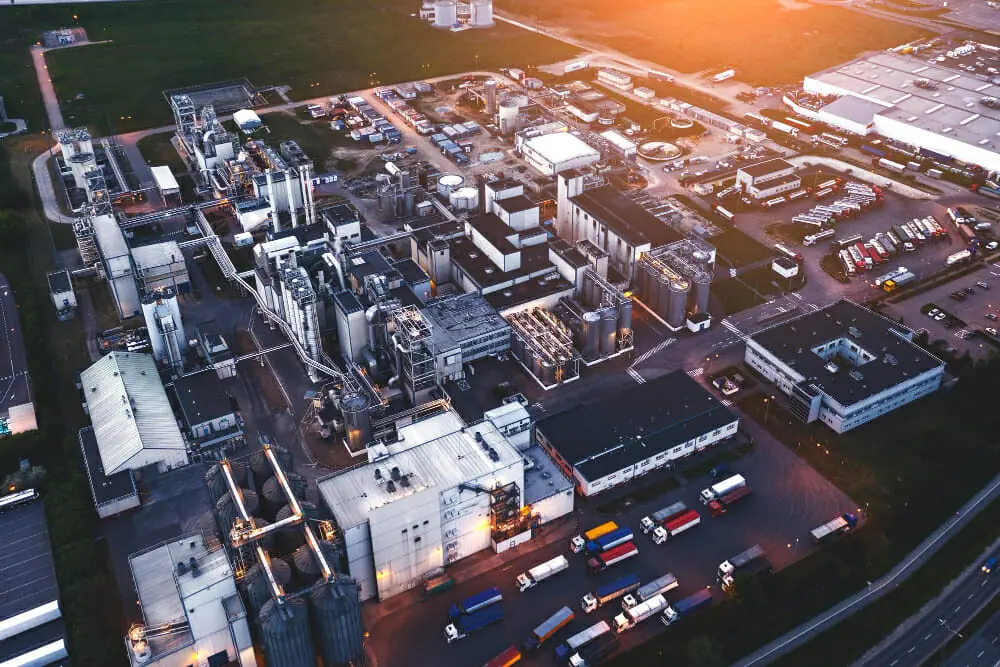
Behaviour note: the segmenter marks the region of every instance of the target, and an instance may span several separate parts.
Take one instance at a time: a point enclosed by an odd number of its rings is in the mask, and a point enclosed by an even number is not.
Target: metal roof
[[[530,149],[552,164],[557,164],[566,161],[584,157],[592,157],[596,162],[600,157],[600,153],[581,139],[567,132],[557,132],[551,134],[543,135],[529,139],[525,143]]]
[[[137,269],[141,272],[145,269],[167,266],[178,263],[186,263],[177,241],[166,241],[132,248],[132,256]]]
[[[169,166],[155,166],[150,168],[158,188],[162,191],[179,191],[179,185]]]
[[[80,377],[106,475],[111,475],[127,467],[128,461],[144,449],[173,450],[185,451],[185,444],[175,420],[164,388],[151,355],[125,352],[112,352],[82,372]]]

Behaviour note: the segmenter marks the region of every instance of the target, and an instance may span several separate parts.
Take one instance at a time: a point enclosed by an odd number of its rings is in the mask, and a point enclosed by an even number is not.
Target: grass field
[[[60,6],[5,9],[0,36],[0,62],[14,71],[0,74],[0,91],[15,83],[19,91],[32,73],[27,49],[42,29],[71,24],[74,10],[91,40],[108,40],[112,43],[50,52],[46,59],[68,123],[86,124],[118,132],[171,123],[172,117],[161,94],[162,90],[246,77],[257,86],[289,85],[291,97],[298,100],[363,88],[375,81],[388,83],[514,64],[522,66],[556,61],[574,55],[574,50],[556,41],[503,24],[485,31],[442,32],[409,15],[419,7],[408,0],[385,0],[360,3],[349,0],[297,0],[292,3],[250,0],[236,4],[193,0],[160,0],[152,2],[94,4],[72,9]],[[37,100],[31,99],[28,112],[37,113]],[[19,116],[18,107],[8,104],[11,116]]]
[[[541,3],[536,0],[497,0],[496,8],[569,31],[582,39],[599,42],[627,54],[685,72],[734,67],[740,80],[759,85],[794,83],[805,75],[852,58],[862,52],[890,47],[928,35],[924,30],[871,17],[839,7],[810,5],[796,0],[729,0],[722,2],[705,2],[701,0],[652,0],[620,7],[605,0],[569,0]]]

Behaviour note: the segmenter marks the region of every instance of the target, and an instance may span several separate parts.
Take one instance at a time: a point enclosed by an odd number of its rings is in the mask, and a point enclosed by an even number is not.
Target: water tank
[[[613,355],[616,351],[618,313],[617,308],[612,307],[600,310],[601,320],[600,353],[602,357]]]
[[[340,574],[335,582],[319,586],[310,592],[308,601],[313,629],[313,635],[318,646],[324,665],[329,667],[335,665],[360,664],[363,657],[364,648],[363,644],[364,634],[358,583],[349,577]]]
[[[471,0],[470,15],[470,23],[475,27],[488,27],[494,25],[493,16],[493,0]]]
[[[588,361],[592,361],[598,358],[600,353],[600,341],[601,319],[600,315],[595,312],[586,312],[582,317],[582,331],[581,352],[584,358]]]
[[[633,305],[630,299],[625,299],[619,306],[618,329],[618,335],[620,339],[632,331],[632,311]]]
[[[686,312],[687,300],[687,294],[690,288],[688,284],[680,280],[672,280],[669,285],[669,302],[667,312],[664,319],[673,327],[680,327],[684,325]]]
[[[371,420],[369,412],[369,401],[367,395],[360,393],[349,393],[342,398],[341,403],[349,449],[354,452],[362,451],[372,438],[371,427]]]
[[[204,478],[206,485],[209,489],[212,498],[220,498],[228,492],[229,488],[224,474],[222,468],[219,464],[214,464],[207,471]],[[235,481],[238,486],[245,486],[247,475],[247,468],[243,464],[237,463],[231,463],[232,474]]]
[[[248,570],[244,580],[246,595],[251,611],[254,616],[258,615],[265,603],[273,598],[272,592],[269,580],[263,568],[259,563],[255,563]],[[283,587],[287,586],[291,579],[291,567],[288,562],[279,558],[272,558],[270,562],[273,575],[278,584]]]
[[[460,188],[464,183],[464,179],[461,175],[455,174],[445,174],[438,177],[437,188],[438,194],[444,198],[448,198],[452,192]]]
[[[260,633],[263,649],[268,667],[315,667],[316,661],[315,650],[312,639],[306,601],[302,598],[292,598],[279,605],[275,600],[269,600],[264,604],[259,617]]]
[[[518,126],[519,110],[521,105],[519,96],[513,96],[505,99],[500,102],[498,113],[498,124],[500,132],[505,135],[511,134],[519,129]]]
[[[305,539],[302,524],[298,524],[275,531],[275,552],[281,554],[290,554],[305,543]],[[303,500],[299,506],[307,519],[319,519],[321,515],[319,508],[314,504]],[[292,510],[290,505],[285,505],[276,513],[275,522],[279,522],[291,516]]]
[[[454,209],[459,210],[474,210],[478,208],[479,202],[479,193],[477,188],[471,187],[461,187],[454,191],[449,196],[449,202]]]
[[[703,271],[695,273],[691,280],[692,284],[691,294],[690,298],[691,302],[689,310],[693,313],[707,313],[708,311],[711,280],[711,274]]]
[[[600,306],[601,294],[602,296],[601,290],[596,281],[585,275],[583,283],[584,287],[584,306],[590,308],[596,308]]]
[[[497,113],[497,82],[492,79],[488,79],[484,85],[485,109],[487,114],[492,115]]]
[[[435,12],[434,26],[441,28],[449,28],[453,26],[457,23],[457,0],[436,0],[434,4]]]

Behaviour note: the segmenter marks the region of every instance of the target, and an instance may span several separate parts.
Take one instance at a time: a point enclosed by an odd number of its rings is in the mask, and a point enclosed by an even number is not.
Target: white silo
[[[493,16],[493,0],[471,0],[470,17],[470,25],[477,28],[490,27],[494,25]]]
[[[497,81],[490,79],[484,83],[484,95],[485,99],[486,113],[492,116],[497,113]]]
[[[458,9],[456,0],[436,0],[434,4],[435,11],[434,26],[440,28],[450,28],[456,24],[458,20],[457,13]]]
[[[478,189],[473,187],[462,187],[453,191],[449,196],[449,202],[454,209],[459,210],[474,210],[478,208],[479,200],[479,196]]]
[[[521,104],[521,100],[520,96],[509,96],[500,101],[498,113],[498,124],[501,134],[506,135],[511,134],[519,129],[519,116]]]

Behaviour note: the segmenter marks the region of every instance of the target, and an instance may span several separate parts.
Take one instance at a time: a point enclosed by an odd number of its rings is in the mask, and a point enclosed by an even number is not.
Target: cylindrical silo
[[[494,25],[493,16],[493,0],[471,0],[470,7],[470,22],[473,27],[489,27]]]
[[[619,339],[630,333],[632,328],[632,311],[633,305],[631,299],[625,299],[619,306],[618,329],[618,333]]]
[[[440,196],[447,199],[451,193],[461,187],[464,183],[465,178],[458,174],[443,174],[439,176],[437,183],[437,191]]]
[[[555,383],[554,376],[555,378],[555,367],[549,360],[541,360],[539,366],[539,378],[542,384],[549,387]]]
[[[502,100],[499,105],[498,116],[498,126],[501,134],[508,135],[518,130],[518,121],[520,110],[520,101],[517,97],[513,97]]]
[[[311,586],[322,573],[322,569],[312,550],[308,544],[304,544],[295,551],[292,557],[292,562],[301,584]],[[335,570],[339,562],[339,551],[331,542],[323,541],[318,543],[329,567]]]
[[[683,326],[685,319],[687,299],[687,294],[689,290],[689,284],[678,279],[670,282],[669,287],[669,302],[668,309],[665,319],[672,327],[679,327]]]
[[[222,468],[219,464],[214,464],[207,471],[204,478],[205,482],[209,489],[212,498],[219,499],[229,491],[229,488],[224,474]],[[239,486],[245,486],[247,477],[247,470],[246,466],[240,463],[231,462],[230,465],[235,483]]]
[[[704,313],[708,312],[711,278],[711,274],[703,271],[695,273],[692,277],[691,302],[690,311],[694,313]]]
[[[670,308],[671,294],[671,278],[667,273],[658,272],[656,276],[657,289],[656,313],[668,321]]]
[[[534,375],[538,378],[542,378],[542,365],[543,361],[542,357],[537,354],[532,354],[531,363],[531,368]]]
[[[301,523],[275,531],[275,552],[281,554],[289,554],[293,552],[306,542]],[[320,511],[313,503],[302,501],[300,507],[307,519],[319,519]],[[290,505],[286,505],[277,512],[275,521],[279,522],[291,516],[292,512]]]
[[[315,649],[312,638],[306,602],[304,598],[290,598],[279,604],[274,600],[267,601],[262,608],[259,618],[260,631],[263,649],[268,667],[315,667],[316,663]]]
[[[365,394],[359,392],[346,395],[342,398],[341,405],[348,442],[348,446],[351,451],[362,451],[372,438],[371,429],[371,420],[369,412],[369,401]]]
[[[584,297],[585,301],[584,306],[588,308],[596,308],[600,306],[601,291],[596,281],[585,275],[584,280]]]
[[[511,335],[511,350],[514,357],[520,361],[524,362],[525,347],[523,341],[519,335]]]
[[[595,312],[586,312],[582,317],[582,347],[581,352],[585,360],[592,361],[597,359],[600,353],[600,340],[601,318],[599,314]]]
[[[308,599],[315,640],[319,647],[320,653],[325,667],[360,664],[364,650],[363,642],[364,632],[358,586],[355,580],[340,574],[335,582],[317,587],[309,593]]]
[[[648,275],[646,263],[641,261],[636,265],[635,276],[635,294],[642,300],[648,302],[647,296],[648,288]]]
[[[434,26],[440,28],[449,28],[453,26],[457,23],[457,0],[436,0],[434,4],[435,10]]]
[[[267,518],[273,520],[277,512],[289,502],[282,485],[278,481],[276,477],[271,477],[264,483],[261,493],[261,514]],[[286,480],[291,491],[295,498],[300,500],[304,499],[307,487],[307,482],[303,476],[289,471],[286,475]]]
[[[457,210],[474,210],[478,208],[479,198],[478,190],[473,187],[461,187],[451,192],[449,196],[449,202],[451,206]]]
[[[261,489],[264,483],[274,474],[274,470],[267,455],[264,450],[258,450],[249,456],[250,468],[253,474],[256,489]],[[277,445],[272,445],[270,449],[281,468],[286,471],[291,470],[291,456],[285,448]]]
[[[255,563],[246,573],[244,583],[248,601],[253,616],[257,616],[266,602],[273,597],[270,582],[263,568],[259,563]],[[270,562],[272,572],[277,583],[283,587],[287,586],[291,579],[291,567],[288,562],[278,558],[272,558]]]
[[[484,85],[485,109],[487,114],[492,115],[497,113],[497,82],[492,79],[486,81]]]
[[[602,357],[613,355],[616,350],[618,313],[616,308],[611,307],[600,310],[601,320],[600,353]]]
[[[228,535],[236,519],[242,519],[242,515],[233,500],[231,494],[227,492],[220,497],[216,503],[216,510],[219,526],[224,535]],[[246,510],[249,515],[253,515],[257,510],[259,506],[259,500],[256,493],[246,489],[242,489],[243,503]]]

